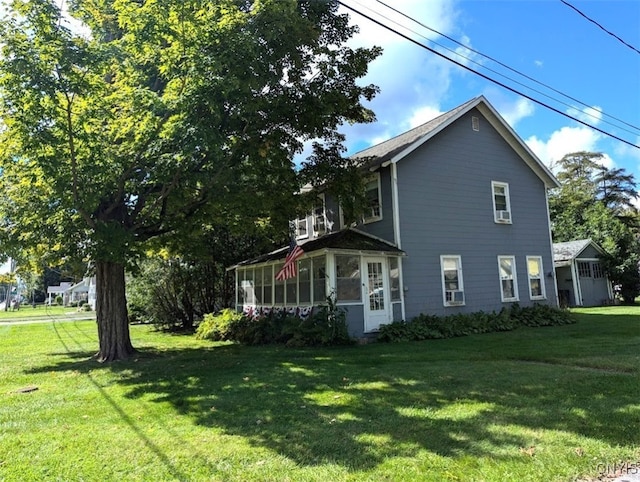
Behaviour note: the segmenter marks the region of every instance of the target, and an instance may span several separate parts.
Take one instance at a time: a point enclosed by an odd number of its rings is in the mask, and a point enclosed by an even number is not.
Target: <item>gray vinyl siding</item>
[[[553,267],[544,184],[478,112],[474,109],[398,163],[398,188],[400,215],[401,248],[408,254],[403,263],[406,317],[410,319],[420,313],[449,314],[453,313],[498,310],[509,303],[502,303],[497,259],[499,255],[515,255],[519,301],[521,305],[530,305],[526,256],[542,256],[547,303],[556,304],[555,289],[552,277],[547,276]],[[440,255],[461,255],[465,299],[465,306],[443,307]],[[507,225],[494,223],[491,180],[509,183],[510,204],[513,224]],[[472,131],[471,115],[480,117],[480,132]]]
[[[579,255],[578,260],[583,259],[599,259],[601,256],[597,249],[590,245],[585,248]]]

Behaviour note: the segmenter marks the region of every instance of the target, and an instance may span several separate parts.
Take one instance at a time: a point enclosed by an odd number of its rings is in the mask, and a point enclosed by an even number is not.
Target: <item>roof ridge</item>
[[[411,137],[411,134],[425,128],[428,124],[433,124],[432,128],[428,130],[416,137],[422,137],[439,125],[466,107],[482,98],[482,96],[477,96],[469,100],[448,111],[444,112],[438,116],[410,129],[400,133],[383,141],[360,150],[350,156],[350,158],[367,157],[362,155],[365,151],[375,148],[379,148],[384,145],[402,137]]]

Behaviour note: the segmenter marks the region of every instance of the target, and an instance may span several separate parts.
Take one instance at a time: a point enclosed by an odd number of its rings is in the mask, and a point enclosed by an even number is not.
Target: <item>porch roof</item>
[[[566,242],[556,243],[553,244],[554,265],[558,267],[570,265],[572,260],[579,258],[581,253],[589,246],[591,246],[602,254],[604,254],[603,250],[594,242],[590,239],[583,239]]]
[[[337,232],[328,234],[315,239],[300,242],[299,245],[303,250],[307,254],[326,249],[358,251],[365,251],[401,255],[405,255],[406,253],[387,241],[372,236],[352,228],[348,228]],[[273,261],[284,260],[290,247],[286,246],[252,259],[242,261],[227,269],[230,270],[240,267],[253,265]]]

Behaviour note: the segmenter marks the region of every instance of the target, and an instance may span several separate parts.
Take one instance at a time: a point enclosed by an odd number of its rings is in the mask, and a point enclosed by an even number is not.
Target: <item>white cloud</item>
[[[591,107],[587,107],[581,110],[575,108],[571,108],[567,110],[567,114],[591,125],[596,126],[601,122],[602,118],[602,108],[598,106],[593,106]]]
[[[566,126],[552,133],[546,141],[534,136],[529,137],[525,142],[544,163],[554,171],[556,164],[565,154],[575,152],[583,151],[598,152],[596,145],[603,135],[591,129],[584,127],[572,127]],[[613,166],[613,160],[607,155],[605,155],[604,163],[609,167]]]
[[[542,60],[535,60],[534,63],[535,66],[539,68],[543,67],[544,63]]]
[[[408,121],[410,129],[423,124],[437,117],[443,113],[438,107],[430,106],[424,106],[414,111],[412,116]]]
[[[502,105],[499,111],[508,124],[513,127],[521,120],[532,115],[535,110],[535,106],[533,102],[524,98],[518,98],[515,103],[504,105]]]
[[[427,120],[426,118],[439,110],[438,106],[450,96],[451,77],[457,68],[445,60],[427,53],[423,49],[353,13],[349,12],[353,22],[360,26],[360,33],[349,43],[352,47],[379,45],[384,49],[382,55],[370,64],[368,74],[361,82],[374,84],[380,87],[380,94],[367,106],[375,112],[378,120],[375,124],[347,126],[342,130],[347,136],[347,145],[352,146],[357,143],[359,149],[363,143],[372,144],[377,140],[384,140]],[[457,14],[454,8],[454,0],[438,0],[426,2],[422,0],[401,0],[393,3],[393,7],[407,14],[438,31],[452,36]],[[412,29],[432,38],[436,35],[415,24],[411,24]],[[352,6],[369,14],[361,1]],[[377,11],[389,12],[379,4],[369,4]],[[406,18],[402,22],[405,26],[411,23]],[[412,33],[413,38],[425,41]],[[401,21],[396,14],[393,18]]]

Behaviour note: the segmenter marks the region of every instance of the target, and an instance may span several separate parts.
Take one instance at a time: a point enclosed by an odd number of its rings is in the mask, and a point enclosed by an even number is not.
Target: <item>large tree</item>
[[[376,94],[375,86],[357,84],[379,49],[351,49],[344,44],[355,33],[346,16],[337,14],[337,2],[316,0],[74,0],[70,10],[91,32],[83,37],[68,29],[54,0],[16,1],[1,25],[0,112],[4,122],[0,135],[0,199],[1,245],[49,256],[87,257],[94,263],[97,282],[98,360],[107,361],[125,358],[134,352],[128,331],[125,292],[125,269],[151,239],[193,231],[202,223],[228,215],[233,205],[250,205],[253,218],[285,217],[292,198],[304,178],[291,162],[306,140],[318,139],[315,158],[305,167],[311,172],[333,172],[323,165],[341,166],[342,136],[336,131],[342,122],[370,122],[374,115],[361,104]]]
[[[620,294],[626,302],[632,303],[640,292],[640,227],[638,223],[638,212],[633,203],[637,198],[637,191],[634,176],[618,168],[609,169],[602,164],[603,157],[602,153],[584,152],[578,152],[565,155],[559,163],[560,170],[557,175],[562,186],[551,194],[549,202],[554,242],[561,242],[590,237],[604,248],[606,255],[603,260],[610,278],[620,289]]]

